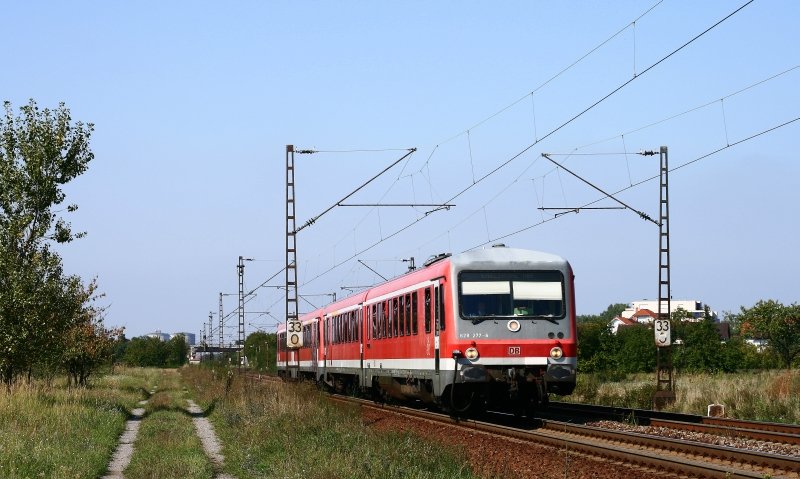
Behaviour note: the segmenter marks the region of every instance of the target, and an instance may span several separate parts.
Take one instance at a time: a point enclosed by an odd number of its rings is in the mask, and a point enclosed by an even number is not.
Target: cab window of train
[[[563,275],[558,271],[516,271],[494,272],[480,271],[482,272],[462,272],[459,276],[459,311],[462,318],[469,319],[503,316],[559,319],[565,317],[564,287]]]

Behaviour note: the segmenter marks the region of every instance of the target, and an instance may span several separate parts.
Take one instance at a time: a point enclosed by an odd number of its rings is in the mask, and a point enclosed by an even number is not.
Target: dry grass
[[[222,372],[213,373],[204,368],[183,368],[184,380],[203,407],[213,412],[210,417],[223,444],[226,461],[225,471],[240,479],[253,478],[294,478],[303,479],[326,478],[468,478],[473,476],[459,456],[445,446],[404,433],[379,433],[364,425],[358,408],[345,409],[332,405],[313,387],[307,384],[286,384],[279,382],[258,382],[236,377],[226,394],[227,375]]]
[[[145,371],[132,370],[98,379],[89,389],[68,389],[63,381],[49,386],[38,384],[18,384],[10,393],[0,390],[0,477],[44,477],[95,478],[104,473],[130,410],[144,397],[150,374]]]
[[[727,417],[787,423],[800,423],[800,371],[768,370],[715,375],[703,374],[684,374],[676,376],[676,403],[668,409],[680,412],[705,415],[709,404],[725,404]],[[640,408],[649,408],[655,381],[654,375],[631,375],[621,380],[605,380],[602,376],[590,374],[579,375],[579,383],[575,393],[567,400],[606,405]]]

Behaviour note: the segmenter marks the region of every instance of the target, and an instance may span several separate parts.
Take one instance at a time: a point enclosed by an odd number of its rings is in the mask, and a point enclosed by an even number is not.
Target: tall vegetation
[[[83,384],[96,364],[110,353],[111,340],[118,332],[105,329],[102,320],[102,309],[96,306],[96,283],[85,284],[78,276],[65,274],[60,256],[52,248],[54,244],[68,243],[85,234],[72,231],[70,223],[61,215],[77,211],[77,205],[64,205],[66,197],[62,187],[85,172],[94,156],[89,146],[93,125],[73,122],[69,111],[62,102],[55,110],[42,109],[33,100],[20,108],[16,117],[9,101],[4,103],[5,114],[0,117],[0,380],[9,385],[22,373],[30,375],[36,367],[50,374],[58,370],[67,370],[78,384]]]
[[[275,352],[276,342],[276,335],[259,331],[251,334],[246,338],[244,348],[244,353],[252,370],[263,372],[275,372],[276,368],[275,364],[276,358]]]
[[[800,306],[796,303],[786,306],[775,300],[762,301],[749,308],[741,307],[741,312],[736,318],[741,328],[743,334],[768,341],[768,347],[780,357],[784,367],[789,368],[800,358]]]
[[[779,358],[788,366],[800,356],[800,316],[796,305],[786,307],[774,302],[760,302],[752,308],[742,308],[742,314],[730,317],[741,324],[740,333],[725,341],[721,340],[716,324],[708,314],[700,320],[687,321],[687,312],[679,310],[672,314],[673,364],[678,371],[697,373],[731,372],[742,369],[755,369],[775,367]],[[656,366],[656,350],[652,328],[645,325],[636,325],[619,328],[615,335],[607,326],[611,319],[618,314],[620,304],[612,305],[604,312],[599,315],[581,317],[578,323],[578,358],[580,371],[615,375],[654,371]],[[769,347],[763,351],[745,340],[756,336],[769,338]]]

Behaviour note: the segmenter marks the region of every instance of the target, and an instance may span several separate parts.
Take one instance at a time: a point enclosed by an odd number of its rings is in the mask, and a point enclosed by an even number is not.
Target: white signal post
[[[296,349],[303,346],[302,323],[298,320],[288,320],[287,323],[287,348],[292,349]]]
[[[671,335],[670,320],[666,319],[656,319],[654,322],[655,343],[658,348],[666,347],[671,345]]]

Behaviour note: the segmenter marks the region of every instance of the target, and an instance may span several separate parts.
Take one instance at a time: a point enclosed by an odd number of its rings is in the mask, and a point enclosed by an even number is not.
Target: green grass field
[[[38,385],[20,385],[13,388],[12,392],[0,391],[0,478],[34,477],[94,478],[103,474],[114,450],[129,412],[143,399],[155,375],[153,370],[127,370],[118,374],[106,376],[96,381],[95,386],[84,389],[68,389],[65,384],[55,384],[49,387]]]

